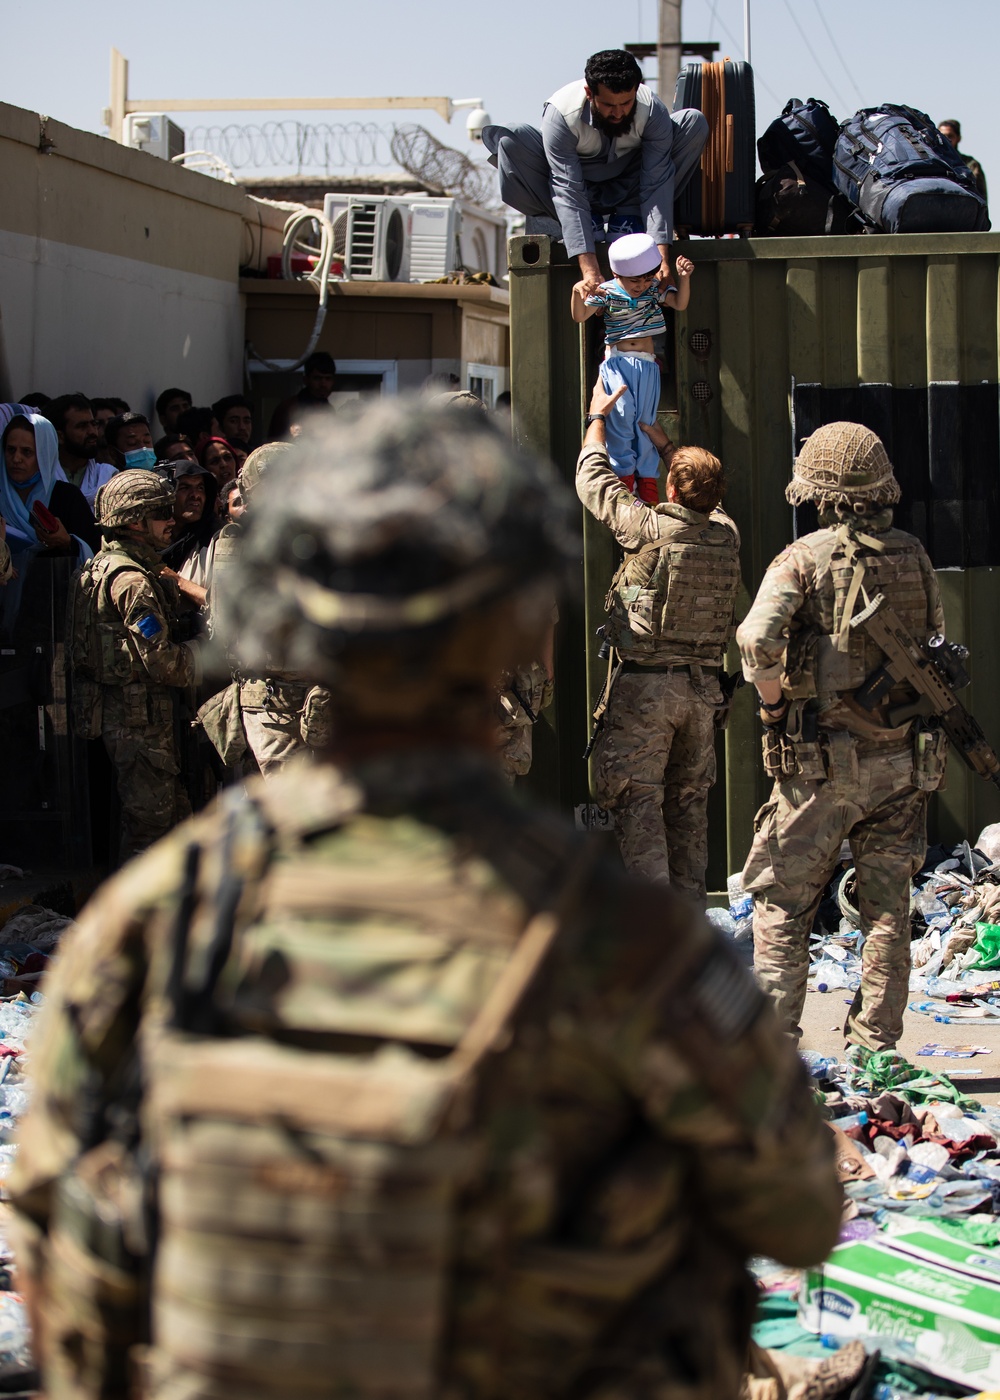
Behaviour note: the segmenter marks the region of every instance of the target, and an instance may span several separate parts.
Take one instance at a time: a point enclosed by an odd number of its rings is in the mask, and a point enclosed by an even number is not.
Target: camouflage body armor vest
[[[667,962],[648,938],[615,963],[621,929],[658,927],[664,902],[651,886],[624,880],[578,835],[515,803],[485,762],[434,750],[366,766],[362,779],[323,766],[237,791],[143,858],[143,971],[137,1050],[115,1073],[109,1110],[99,1083],[81,1105],[84,1152],[56,1185],[45,1265],[53,1400],[142,1395],[147,1400],[314,1400],[333,1394],[368,1400],[606,1397],[605,1367],[614,1368],[619,1394],[639,1393],[650,1372],[671,1400],[711,1400],[738,1393],[754,1301],[738,1245],[709,1232],[690,1203],[698,1191],[685,1128],[672,1140],[640,1109],[629,1085],[627,1045],[606,1046],[593,1021],[630,1041],[635,1003],[656,987],[641,1016],[694,1054],[714,1100],[744,1114],[764,1061],[740,1048],[757,1023],[761,994],[736,971],[732,952],[680,909],[677,956]],[[700,1125],[706,1105],[691,1103],[681,1077],[675,1124]],[[138,1389],[126,1384],[126,1359],[141,1367]]]
[[[452,1244],[455,1195],[478,1155],[469,1117],[477,1067],[505,1032],[561,925],[555,912],[540,913],[521,930],[517,899],[501,890],[456,890],[450,878],[450,841],[415,824],[360,817],[343,828],[343,862],[311,859],[302,847],[290,854],[246,799],[230,804],[227,830],[190,868],[182,904],[200,890],[189,928],[177,921],[169,931],[165,1015],[149,1017],[142,1033],[147,1095],[144,1124],[158,1176],[158,1244],[151,1288],[150,1395],[171,1394],[178,1383],[189,1400],[257,1395],[264,1400],[329,1393],[331,1377],[356,1396],[432,1398],[438,1391],[445,1312],[443,1290]]]
[[[67,611],[66,641],[67,661],[71,691],[70,714],[73,731],[81,738],[97,738],[101,733],[103,710],[103,686],[123,687],[137,683],[149,690],[150,684],[145,668],[135,656],[122,618],[111,599],[111,585],[116,576],[127,570],[145,573],[164,616],[169,617],[171,610],[162,588],[149,568],[121,547],[104,547],[81,567],[70,587]]]
[[[610,614],[609,639],[624,659],[720,666],[734,631],[734,607],[740,585],[739,540],[735,525],[720,508],[706,515],[669,503],[653,507],[660,517],[668,517],[660,539],[627,556],[615,576],[605,604]]]
[[[886,658],[863,629],[849,627],[850,618],[862,609],[862,588],[869,598],[883,592],[910,635],[921,642],[928,636],[928,600],[922,559],[926,559],[918,539],[906,533],[868,520],[820,530],[801,539],[796,547],[807,551],[815,569],[815,593],[790,634],[783,687],[790,698],[819,699],[821,709],[842,695],[851,695]],[[910,696],[907,688],[891,697],[893,703]]]
[[[240,709],[247,711],[265,711],[293,715],[303,710],[309,686],[296,676],[290,676],[274,670],[261,677],[236,676]],[[216,574],[228,567],[239,550],[243,527],[239,521],[231,521],[224,526],[215,540],[213,568]]]

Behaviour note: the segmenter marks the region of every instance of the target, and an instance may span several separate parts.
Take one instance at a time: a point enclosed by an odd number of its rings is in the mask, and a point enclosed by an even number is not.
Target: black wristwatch
[[[781,699],[769,705],[761,699],[760,702],[760,707],[770,714],[776,714],[787,706],[787,699],[783,696]]]
[[[606,425],[608,415],[599,413],[588,413],[585,417],[585,428],[589,428],[592,423],[599,421]]]

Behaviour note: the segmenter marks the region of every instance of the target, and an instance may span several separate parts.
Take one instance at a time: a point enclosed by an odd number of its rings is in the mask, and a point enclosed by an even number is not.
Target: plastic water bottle
[[[837,988],[856,990],[860,985],[860,975],[849,971],[831,958],[823,958],[814,963],[810,970],[810,979],[814,981],[816,991],[825,992]]]
[[[816,1079],[828,1078],[830,1074],[836,1072],[839,1061],[834,1057],[825,1057],[816,1052],[810,1051],[800,1051],[800,1057],[812,1077]]]
[[[860,1112],[833,1119],[832,1122],[833,1126],[845,1130],[849,1128],[865,1126],[869,1120],[867,1112],[861,1110]]]
[[[728,909],[716,908],[707,908],[706,917],[720,932],[731,938],[735,937],[736,922]]]

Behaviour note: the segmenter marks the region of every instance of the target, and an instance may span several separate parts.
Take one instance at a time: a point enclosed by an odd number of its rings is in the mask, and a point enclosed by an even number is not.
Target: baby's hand
[[[695,269],[692,261],[686,257],[678,255],[675,266],[676,274],[678,278],[683,278],[692,276]]]

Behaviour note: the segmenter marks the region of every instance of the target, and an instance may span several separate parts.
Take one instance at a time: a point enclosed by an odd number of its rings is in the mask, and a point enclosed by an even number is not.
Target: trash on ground
[[[1000,1281],[963,1268],[961,1248],[937,1256],[928,1248],[919,1256],[898,1245],[898,1238],[890,1235],[866,1240],[854,1240],[837,1246],[826,1264],[806,1272],[799,1298],[801,1323],[811,1332],[862,1341],[885,1355],[920,1365],[947,1379],[982,1389],[1000,1387]],[[933,1232],[925,1232],[925,1238],[933,1242]]]
[[[0,929],[0,981],[5,995],[0,998],[0,1202],[6,1198],[6,1181],[16,1153],[15,1137],[18,1123],[28,1104],[25,1070],[34,1016],[45,997],[35,988],[63,931],[72,921],[48,909],[28,904],[17,910]],[[0,1394],[22,1393],[35,1390],[40,1380],[32,1358],[30,1328],[26,1306],[18,1291],[17,1263],[7,1238],[6,1206],[0,1204]]]

